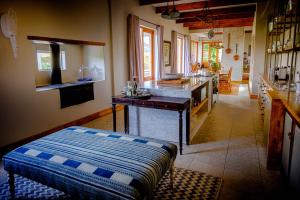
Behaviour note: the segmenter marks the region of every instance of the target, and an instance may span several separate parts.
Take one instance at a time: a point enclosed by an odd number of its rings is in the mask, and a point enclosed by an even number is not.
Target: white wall
[[[43,0],[39,1],[29,0],[25,1],[19,0],[0,0],[0,13],[7,12],[8,8],[12,8],[17,12],[18,22],[17,41],[19,46],[17,59],[13,58],[9,40],[0,33],[0,89],[1,93],[0,110],[0,123],[1,130],[0,147],[50,129],[63,124],[83,117],[101,110],[110,106],[111,98],[110,50],[109,22],[108,5],[107,1],[90,0],[86,1],[77,0],[71,1],[67,0],[63,2],[58,0],[47,1]],[[104,48],[104,58],[106,69],[106,80],[94,84],[95,100],[83,104],[62,109],[60,107],[59,91],[55,90],[40,92],[36,92],[35,83],[36,62],[33,54],[34,48],[31,41],[27,40],[28,35],[44,36],[53,37],[107,42]]]
[[[231,66],[232,68],[232,80],[235,81],[240,81],[242,80],[243,66],[243,62],[244,42],[244,27],[236,27],[232,28],[224,28],[223,31],[223,39],[224,47],[222,51],[222,57],[221,64],[224,69],[230,69]],[[224,51],[228,48],[228,33],[230,33],[230,46],[231,50],[232,50],[230,54],[228,54]],[[233,57],[235,54],[239,55],[239,59],[234,61]],[[236,51],[236,44],[238,44],[237,50],[237,54]]]
[[[266,5],[263,3],[258,3],[257,6],[257,11],[256,11],[254,20],[252,36],[252,56],[250,64],[250,77],[249,79],[250,91],[253,95],[258,93],[258,88],[259,74],[263,74],[264,73],[265,53],[266,37],[267,31],[267,14],[262,14],[267,11],[266,10]],[[273,9],[268,9],[269,11]]]
[[[143,19],[151,22],[157,24],[164,26],[164,40],[171,41],[171,31],[174,30],[180,33],[184,34],[188,34],[188,28],[183,28],[182,24],[176,24],[174,20],[168,20],[162,19],[160,15],[155,13],[155,9],[151,5],[147,6],[139,6],[139,0],[111,0],[113,10],[112,15],[112,27],[113,49],[114,77],[115,91],[116,95],[120,93],[129,77],[128,67],[127,50],[127,18],[128,14],[133,14]]]

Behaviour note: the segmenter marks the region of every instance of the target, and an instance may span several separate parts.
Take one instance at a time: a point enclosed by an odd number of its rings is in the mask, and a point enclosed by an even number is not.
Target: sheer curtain
[[[176,31],[172,31],[171,40],[171,58],[170,62],[171,66],[171,73],[177,73],[177,35],[178,35]]]
[[[128,15],[128,48],[129,68],[129,75],[131,81],[134,77],[137,81],[140,82],[142,81],[142,62],[141,49],[140,28],[139,18],[137,16],[133,15],[129,14],[131,15]]]
[[[163,47],[163,42],[164,27],[160,25],[161,26],[157,26],[157,43],[158,51],[157,58],[158,62],[157,63],[157,68],[156,79],[158,80],[164,77],[165,70],[164,69],[164,64]]]
[[[190,52],[191,44],[190,46],[191,40],[191,39],[189,35],[185,35],[184,38],[184,74],[187,75],[191,72]]]

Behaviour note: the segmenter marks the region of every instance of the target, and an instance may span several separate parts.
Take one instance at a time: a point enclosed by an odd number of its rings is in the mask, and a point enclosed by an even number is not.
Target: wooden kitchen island
[[[142,107],[147,108],[159,109],[172,111],[176,111],[180,114],[178,115],[179,125],[179,146],[180,154],[182,154],[182,147],[183,125],[183,119],[182,114],[185,109],[187,113],[186,116],[186,143],[189,144],[190,130],[189,125],[190,127],[190,117],[189,113],[190,109],[190,98],[165,97],[161,96],[152,96],[146,99],[139,99],[129,98],[123,95],[119,95],[112,98],[113,118],[113,129],[116,133],[116,104],[120,104],[124,105],[124,123],[125,133],[129,134],[129,128],[128,124],[129,120],[128,111],[128,106]]]
[[[190,79],[187,83],[180,85],[159,84],[155,81],[148,81],[143,83],[140,87],[148,90],[153,96],[154,101],[150,100],[140,101],[122,102],[126,104],[125,111],[126,118],[131,120],[125,120],[125,124],[128,123],[125,127],[125,131],[130,134],[159,139],[174,142],[182,141],[182,143],[189,144],[205,120],[212,107],[212,77],[190,77]],[[175,100],[176,98],[189,100],[188,106],[183,109],[179,109],[171,106],[171,99]],[[178,126],[178,121],[181,117],[186,120],[182,120],[182,125]],[[113,96],[113,104],[121,100],[118,96],[115,100]],[[157,102],[157,98],[161,99],[160,103]],[[180,131],[180,127],[182,130],[182,134],[178,134]],[[179,116],[175,111],[179,111]],[[147,107],[146,104],[150,104]]]

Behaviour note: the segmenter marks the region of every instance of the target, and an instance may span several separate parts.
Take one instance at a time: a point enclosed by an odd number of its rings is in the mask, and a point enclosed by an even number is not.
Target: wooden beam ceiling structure
[[[139,0],[139,4],[142,5],[147,5],[156,4],[160,3],[173,2],[173,0]],[[174,1],[178,1],[180,0],[176,0]]]
[[[200,22],[184,23],[184,27],[188,27],[191,30],[201,29],[220,28],[233,27],[237,27],[252,26],[253,24],[253,17],[249,17],[251,18],[241,18],[226,20],[215,20],[212,25],[211,23]]]
[[[208,10],[208,14],[209,16],[216,15],[222,15],[227,14],[240,13],[238,14],[249,12],[253,12],[253,16],[254,16],[254,12],[256,9],[256,5],[246,5],[248,6],[236,7],[225,8],[215,9],[210,9]],[[199,16],[203,15],[203,11],[201,10],[202,11],[198,11],[184,12],[180,14],[180,18],[190,18]]]
[[[221,1],[207,1],[207,6],[210,8],[217,7],[234,6],[246,4],[252,4],[257,2],[257,0],[229,0],[225,1],[219,0]],[[186,11],[200,9],[204,9],[206,5],[206,1],[198,1],[200,2],[196,2],[179,4],[176,5],[176,9],[179,11]],[[166,6],[160,6],[155,8],[156,12],[157,13],[161,13],[168,7]],[[162,2],[167,2],[165,1],[164,1]],[[170,8],[170,5],[169,6]]]
[[[264,1],[266,0],[212,0],[192,2],[185,1],[175,0],[175,5],[177,10],[181,13],[179,18],[176,21],[176,23],[183,23],[184,26],[192,30],[197,29],[217,28],[232,27],[252,26],[255,12],[256,10],[256,3]],[[174,2],[171,0],[140,0],[140,5],[154,5],[156,13],[162,13],[167,7],[162,4],[169,2]],[[204,16],[208,18],[210,23],[205,23]],[[172,4],[169,3],[169,9],[172,10]],[[206,15],[204,10],[208,8]]]
[[[213,20],[226,19],[230,19],[243,18],[247,18],[252,17],[254,16],[254,12],[246,12],[242,13],[231,13],[227,14],[213,15],[209,15],[209,19]],[[178,19],[177,18],[176,23],[181,23],[194,22],[198,22],[200,21],[197,17],[194,17],[190,18],[184,18]]]

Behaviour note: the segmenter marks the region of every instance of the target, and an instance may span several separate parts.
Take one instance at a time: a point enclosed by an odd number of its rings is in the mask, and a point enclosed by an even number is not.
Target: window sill
[[[77,82],[72,82],[60,84],[55,84],[43,86],[40,86],[36,87],[36,92],[40,92],[52,90],[57,89],[68,87],[70,87],[80,85],[88,84],[97,82],[99,81],[75,81]]]

